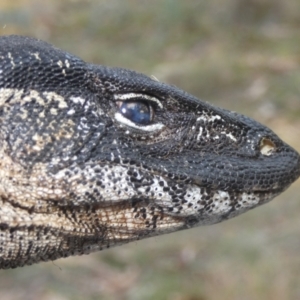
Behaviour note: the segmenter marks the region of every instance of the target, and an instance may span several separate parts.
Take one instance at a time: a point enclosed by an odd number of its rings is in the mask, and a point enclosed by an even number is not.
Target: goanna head
[[[0,41],[0,139],[2,178],[1,197],[13,205],[21,208],[31,214],[56,214],[59,221],[64,217],[72,220],[61,225],[66,232],[79,228],[95,239],[78,248],[78,252],[87,252],[127,241],[195,226],[220,222],[267,202],[286,189],[300,174],[300,156],[268,128],[245,116],[213,106],[177,88],[132,71],[89,64],[44,42],[22,37],[2,37]]]

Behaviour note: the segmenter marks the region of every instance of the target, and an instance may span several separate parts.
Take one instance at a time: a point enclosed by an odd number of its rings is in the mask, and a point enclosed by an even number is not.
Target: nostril
[[[260,142],[260,151],[262,155],[268,156],[272,155],[272,152],[273,154],[276,148],[275,145],[270,139],[266,138],[262,138]]]

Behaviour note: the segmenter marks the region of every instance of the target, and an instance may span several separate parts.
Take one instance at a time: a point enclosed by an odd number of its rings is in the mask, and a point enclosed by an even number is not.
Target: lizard
[[[300,158],[298,153],[278,137],[272,130],[252,119],[240,114],[220,108],[201,100],[174,86],[160,82],[154,78],[126,69],[90,64],[43,41],[29,37],[12,35],[0,37],[0,255],[0,268],[7,269],[70,256],[89,253],[145,238],[203,225],[219,223],[268,202],[288,188],[300,176]]]

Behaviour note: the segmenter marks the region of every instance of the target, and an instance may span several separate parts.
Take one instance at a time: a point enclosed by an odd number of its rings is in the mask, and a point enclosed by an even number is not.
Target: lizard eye
[[[137,100],[138,101],[118,101],[117,104],[119,111],[124,117],[138,125],[148,125],[152,122],[154,114],[154,112],[153,108],[151,104],[145,101],[141,101]]]
[[[125,94],[118,94],[114,95],[114,97],[117,109],[115,113],[114,117],[121,125],[147,132],[154,132],[160,130],[164,127],[164,124],[159,122],[155,122],[155,111],[164,109],[160,100],[155,97],[140,93],[127,93]]]

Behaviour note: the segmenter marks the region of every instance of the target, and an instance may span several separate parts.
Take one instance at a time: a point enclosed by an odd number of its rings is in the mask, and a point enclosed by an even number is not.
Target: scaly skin
[[[255,121],[244,116],[212,106],[176,88],[132,71],[89,64],[44,42],[25,37],[5,36],[0,39],[0,268],[12,268],[71,255],[88,253],[131,241],[201,225],[217,223],[235,216],[270,200],[283,191],[300,176],[300,159],[298,154],[281,140],[269,129]],[[137,119],[127,112],[137,113]],[[146,117],[142,120],[138,120],[142,113]]]

